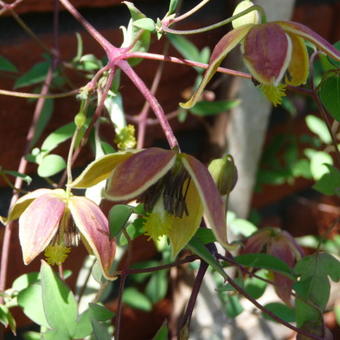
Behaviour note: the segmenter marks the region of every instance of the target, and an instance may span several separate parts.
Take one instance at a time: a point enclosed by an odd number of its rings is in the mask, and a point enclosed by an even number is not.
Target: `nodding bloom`
[[[296,263],[304,254],[302,248],[298,245],[293,237],[289,233],[278,228],[268,228],[270,227],[260,230],[252,235],[246,240],[242,253],[266,253],[277,257],[288,264],[289,267],[293,268]],[[286,304],[291,305],[291,292],[294,281],[289,278],[281,274],[275,273],[273,275],[274,287],[277,294]]]
[[[158,148],[150,148],[140,151],[133,152],[129,151],[107,155],[102,158],[91,163],[71,185],[74,188],[84,188],[89,187],[104,179],[109,179],[104,196],[111,201],[129,201],[135,199],[144,204],[144,208],[147,214],[144,226],[145,234],[155,241],[161,236],[165,235],[169,237],[174,256],[188,243],[197,230],[204,215],[207,226],[212,228],[217,238],[222,244],[227,245],[225,210],[224,204],[211,176],[206,167],[193,157],[187,154]]]
[[[88,251],[95,255],[102,269],[104,276],[108,279],[115,279],[110,274],[110,269],[114,259],[116,247],[114,239],[110,239],[108,222],[106,217],[98,206],[86,197],[75,196],[60,189],[39,189],[21,197],[17,202],[11,211],[7,219],[9,221],[19,218],[19,239],[23,254],[24,263],[27,265],[38,256],[41,252],[45,251],[45,256],[50,264],[60,264],[64,262],[70,251],[70,246],[77,246],[80,239],[83,241]]]
[[[274,106],[281,104],[282,98],[285,94],[286,85],[298,86],[306,83],[309,72],[309,60],[305,40],[309,41],[318,49],[336,60],[340,61],[340,52],[319,35],[307,27],[299,23],[290,21],[277,21],[265,23],[259,23],[259,16],[247,14],[243,17],[236,19],[233,23],[234,29],[229,32],[218,42],[213,51],[209,62],[209,66],[197,91],[188,102],[180,104],[184,108],[191,108],[198,100],[207,84],[215,73],[220,64],[231,50],[240,44],[244,63],[250,72],[255,82]],[[254,5],[249,1],[243,1],[236,8],[234,14],[238,14],[245,9]]]

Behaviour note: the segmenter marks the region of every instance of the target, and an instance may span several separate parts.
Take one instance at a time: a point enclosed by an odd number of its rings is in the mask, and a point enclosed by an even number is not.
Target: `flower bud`
[[[224,158],[215,159],[210,163],[208,168],[211,175],[221,195],[226,195],[230,193],[236,185],[237,179],[237,169],[234,163],[234,161],[231,155],[226,155]]]
[[[79,112],[74,118],[74,122],[77,128],[80,129],[84,125],[86,121],[86,117],[84,113],[85,112]]]
[[[260,20],[259,14],[257,10],[254,10],[234,20],[232,22],[233,29],[247,24],[257,24],[261,21]],[[248,0],[244,0],[239,3],[236,7],[233,13],[233,16],[238,14],[255,5],[252,2]]]

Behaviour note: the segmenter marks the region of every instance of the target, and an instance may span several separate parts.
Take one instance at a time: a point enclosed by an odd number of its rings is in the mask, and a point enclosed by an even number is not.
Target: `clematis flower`
[[[309,72],[309,60],[305,40],[309,41],[318,49],[338,61],[340,61],[340,52],[319,35],[307,27],[299,23],[291,21],[277,21],[265,23],[259,23],[258,15],[250,15],[252,12],[234,21],[233,22],[234,29],[221,38],[215,47],[210,58],[209,67],[206,72],[198,89],[188,102],[179,104],[184,108],[188,109],[194,106],[200,97],[207,84],[216,72],[219,66],[230,51],[240,43],[244,63],[255,80],[267,98],[271,101],[274,106],[281,104],[282,98],[285,94],[286,85],[298,86],[306,83]],[[234,15],[253,5],[250,1],[243,1],[235,8]]]
[[[108,279],[115,279],[109,273],[115,254],[116,247],[114,240],[109,238],[109,228],[107,219],[98,206],[90,200],[84,197],[67,194],[63,189],[38,189],[20,198],[15,205],[9,215],[7,221],[10,221],[19,218],[19,239],[23,254],[24,263],[27,265],[38,256],[41,252],[45,251],[45,255],[49,264],[60,264],[64,262],[70,250],[69,246],[77,246],[80,239],[82,239],[87,249],[95,255],[101,266],[104,276]]]
[[[278,228],[264,228],[251,236],[246,240],[244,248],[242,249],[242,253],[259,253],[263,252],[277,257],[288,264],[292,269],[296,263],[304,254],[302,248],[298,245],[293,237],[289,233]],[[291,291],[294,282],[289,278],[283,275],[276,273],[273,274],[274,287],[277,294],[286,304],[291,305]]]
[[[165,235],[169,237],[174,256],[188,243],[197,230],[204,215],[207,226],[213,229],[217,238],[222,244],[227,245],[225,213],[223,202],[211,176],[206,167],[193,157],[189,155],[171,150],[166,150],[158,148],[150,148],[141,151],[110,154],[90,164],[83,172],[70,186],[77,188],[86,188],[94,185],[104,179],[109,179],[104,196],[108,199],[114,201],[129,201],[137,198],[139,202],[144,203],[144,208],[147,213],[147,217],[144,226],[145,233],[152,239],[156,241],[159,237]]]

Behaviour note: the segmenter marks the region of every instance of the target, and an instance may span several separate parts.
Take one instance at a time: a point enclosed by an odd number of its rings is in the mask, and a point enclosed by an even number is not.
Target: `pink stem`
[[[136,73],[131,66],[130,66],[127,61],[121,61],[119,62],[118,66],[130,79],[143,95],[148,103],[153,110],[161,125],[171,148],[179,148],[178,142],[169,123],[161,106],[153,94],[152,94],[143,81]]]

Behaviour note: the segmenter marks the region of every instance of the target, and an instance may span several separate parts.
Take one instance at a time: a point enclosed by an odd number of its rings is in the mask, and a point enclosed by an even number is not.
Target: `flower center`
[[[144,203],[145,212],[152,212],[157,202],[162,199],[164,210],[171,215],[182,218],[184,215],[188,216],[188,211],[186,203],[186,196],[190,182],[190,178],[188,174],[182,166],[178,165],[172,169],[161,179],[153,185],[140,196],[139,201]]]

